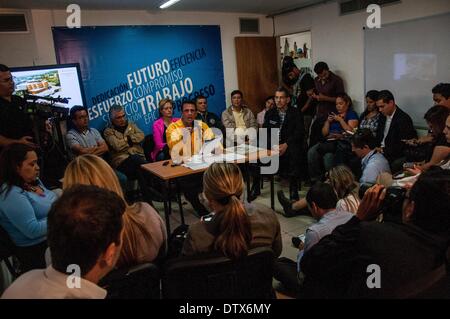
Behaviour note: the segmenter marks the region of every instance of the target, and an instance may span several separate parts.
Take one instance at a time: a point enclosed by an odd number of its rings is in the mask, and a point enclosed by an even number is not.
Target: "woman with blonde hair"
[[[342,165],[331,168],[328,174],[327,182],[332,186],[336,193],[338,200],[336,207],[336,211],[343,211],[350,212],[356,214],[357,210],[359,206],[360,200],[358,193],[358,188],[359,186],[355,179],[354,175],[349,168],[343,165]]]
[[[229,163],[213,163],[204,174],[203,179],[204,194],[210,206],[214,213],[205,217],[197,223],[190,226],[182,251],[182,255],[193,255],[217,251],[232,259],[236,259],[247,255],[248,250],[255,247],[270,246],[276,256],[280,256],[282,247],[280,227],[277,217],[271,209],[263,205],[255,203],[244,203],[241,199],[244,185],[242,175],[237,165]]]
[[[155,210],[148,204],[144,202],[139,202],[132,205],[128,205],[124,217],[124,228],[122,250],[117,265],[118,268],[127,267],[147,262],[152,262],[158,257],[164,256],[166,252],[167,237],[166,230],[163,220]],[[63,182],[63,189],[66,189],[75,184],[93,185],[101,187],[117,193],[120,197],[125,198],[116,175],[113,170],[102,158],[89,154],[79,156],[69,163],[66,169]]]
[[[180,119],[173,117],[173,113],[174,103],[171,99],[166,98],[159,101],[159,112],[160,116],[158,120],[154,121],[153,126],[153,132],[154,148],[150,154],[153,161],[159,161],[164,160],[169,158],[166,136],[166,132],[167,128],[171,123],[175,122]]]
[[[330,184],[334,189],[338,199],[336,210],[350,212],[355,214],[359,206],[360,200],[358,194],[359,185],[356,181],[354,176],[350,169],[343,165],[342,165],[331,168],[326,174],[326,182]],[[303,214],[309,214],[307,203],[305,198],[293,202],[286,198],[282,190],[277,193],[279,201],[283,208],[283,215],[286,217],[291,217]]]

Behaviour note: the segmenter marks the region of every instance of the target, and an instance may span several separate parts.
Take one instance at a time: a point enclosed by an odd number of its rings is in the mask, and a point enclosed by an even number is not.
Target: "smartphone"
[[[414,162],[407,162],[403,164],[403,169],[414,168],[415,164]]]

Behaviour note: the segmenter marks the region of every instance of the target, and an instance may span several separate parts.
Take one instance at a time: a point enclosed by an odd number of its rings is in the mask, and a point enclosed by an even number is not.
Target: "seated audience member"
[[[76,156],[84,154],[92,154],[100,156],[104,156],[107,155],[108,147],[98,130],[89,127],[89,117],[87,108],[82,106],[75,106],[70,109],[70,118],[73,125],[73,128],[69,130],[66,136],[67,145],[72,153],[72,154]],[[122,173],[116,170],[115,171],[117,176],[123,189],[126,189],[127,181],[127,177]]]
[[[440,105],[435,105],[427,111],[424,117],[430,129],[430,134],[432,137],[432,153],[427,162],[420,166],[420,171],[426,171],[431,167],[438,164],[447,158],[450,152],[450,144],[447,140],[444,132],[446,125],[446,121],[450,114],[450,109]]]
[[[441,83],[432,88],[433,98],[434,104],[435,106],[440,105],[450,109],[450,83]],[[408,144],[413,145],[417,145],[434,142],[434,138],[430,131],[427,135],[421,136],[417,139],[412,139],[407,141]]]
[[[401,170],[403,162],[405,161],[404,153],[405,149],[405,143],[402,141],[418,137],[414,128],[412,120],[409,115],[399,108],[396,104],[393,94],[387,90],[379,91],[378,99],[376,103],[379,110],[384,116],[380,121],[377,132],[377,139],[385,158],[389,161],[392,172],[395,173]]]
[[[279,87],[275,93],[275,98],[276,108],[270,110],[266,113],[265,118],[264,127],[269,129],[267,136],[271,136],[271,129],[279,129],[279,141],[269,141],[268,145],[279,144],[279,156],[280,166],[278,172],[281,176],[289,176],[289,195],[291,200],[299,200],[298,187],[301,177],[300,173],[301,161],[301,156],[300,152],[302,148],[304,140],[304,124],[300,111],[289,104],[289,96],[287,90],[283,87]],[[259,194],[260,180],[260,174],[254,175],[254,181],[252,191],[252,195],[256,190]]]
[[[359,121],[359,128],[361,129],[366,128],[370,130],[375,137],[377,134],[377,130],[380,120],[383,115],[379,112],[375,102],[378,100],[378,96],[379,92],[375,90],[367,91],[366,98],[366,107],[365,111],[361,115]]]
[[[324,238],[302,257],[301,268],[305,276],[302,296],[312,298],[366,298],[370,297],[387,298],[399,298],[416,297],[445,276],[445,264],[449,241],[450,217],[449,211],[450,203],[450,172],[437,168],[422,174],[411,190],[406,193],[401,211],[395,212],[402,215],[403,223],[367,221],[375,219],[379,213],[386,194],[382,186],[376,185],[367,191],[356,216],[345,224],[338,227],[328,236]],[[377,265],[381,271],[381,275],[377,281],[377,290],[368,285],[368,265]]]
[[[159,103],[159,112],[160,116],[158,120],[153,123],[153,132],[154,148],[151,153],[151,159],[154,161],[160,161],[165,160],[170,158],[170,156],[167,144],[166,131],[169,125],[174,122],[178,121],[179,119],[173,117],[173,100],[167,99],[162,99]]]
[[[205,141],[211,140],[215,137],[213,132],[204,122],[196,120],[196,104],[192,101],[184,101],[182,105],[182,115],[181,119],[169,125],[166,132],[167,142],[172,160],[188,159],[193,155],[198,155]],[[209,214],[208,210],[201,204],[198,196],[202,191],[202,184],[201,175],[190,175],[192,176],[183,177],[178,180],[186,198],[192,205],[196,214],[201,216]]]
[[[251,110],[247,107],[243,105],[243,96],[242,92],[238,90],[234,90],[231,94],[231,101],[232,105],[225,110],[222,114],[222,122],[226,130],[226,146],[235,146],[235,136],[240,140],[243,136],[247,135],[247,129],[251,128],[258,129],[258,125],[254,116]]]
[[[224,129],[223,125],[219,116],[218,116],[214,113],[208,111],[208,105],[207,98],[201,95],[198,95],[195,100],[197,109],[197,115],[196,119],[199,120],[208,125],[209,128],[216,128],[221,131],[223,136]]]
[[[359,181],[362,184],[375,184],[378,176],[382,173],[391,173],[388,162],[381,152],[379,153],[375,150],[377,143],[376,139],[369,128],[364,128],[358,130],[352,138],[352,150],[356,155],[357,157],[361,159],[362,175]]]
[[[69,130],[66,136],[67,145],[73,153],[74,155],[91,154],[100,156],[108,152],[108,147],[98,130],[89,127],[89,120],[88,111],[86,107],[76,105],[70,109],[70,118],[74,127]]]
[[[445,121],[450,109],[440,105],[434,105],[425,113],[424,118],[429,128],[427,135],[403,141],[407,144],[407,152],[406,156],[408,161],[420,162],[425,161],[430,159],[432,155],[433,149],[437,144],[441,145],[445,145],[445,135],[442,133],[445,126]]]
[[[336,211],[343,211],[350,212],[354,214],[356,213],[360,203],[360,199],[358,193],[358,185],[353,174],[349,168],[345,166],[341,165],[333,168],[328,172],[328,176],[327,180],[336,192],[338,200],[336,207]]]
[[[336,101],[337,114],[333,113],[330,113],[322,128],[322,135],[328,140],[312,147],[308,152],[308,165],[310,176],[312,181],[320,180],[322,173],[323,175],[322,164],[326,172],[334,166],[346,163],[351,147],[347,141],[343,139],[345,131],[353,131],[358,125],[358,117],[352,108],[352,102],[350,98],[347,94],[339,94]]]
[[[430,162],[434,162],[434,165],[441,167],[443,169],[450,169],[450,115],[448,115],[446,120],[444,129],[442,134],[443,134],[445,140],[440,142],[435,145],[432,157],[430,161],[422,165],[415,165],[414,168],[407,168],[408,174],[418,177],[422,172],[427,170],[431,168]],[[385,176],[383,180],[383,184],[391,185],[392,183],[390,176]],[[414,178],[406,178],[406,182],[410,184],[414,183],[417,180]]]
[[[167,237],[166,228],[164,222],[154,208],[144,202],[139,202],[132,205],[126,205],[126,209],[123,217],[124,224],[121,253],[117,263],[117,268],[128,267],[148,262],[152,262],[158,257],[163,257],[166,252]],[[124,200],[124,195],[116,177],[112,172],[111,168],[102,158],[92,155],[82,155],[73,160],[67,167],[64,177],[63,189],[67,189],[77,184],[98,186],[109,190],[116,193]]]
[[[274,96],[271,96],[266,98],[264,107],[262,111],[257,114],[257,120],[258,126],[259,128],[263,127],[264,121],[265,116],[266,112],[273,108],[275,105]]]
[[[336,209],[340,211],[348,211],[354,213],[357,211],[359,204],[358,189],[358,185],[353,174],[349,168],[343,165],[332,168],[326,175],[326,183],[329,183],[333,187],[338,199]],[[306,198],[303,198],[298,201],[289,201],[284,195],[282,191],[278,191],[277,193],[279,201],[283,208],[283,215],[286,217],[292,217],[304,213],[309,214]]]
[[[109,146],[112,159],[112,167],[126,175],[129,180],[137,179],[140,187],[141,191],[148,200],[150,199],[148,195],[146,195],[147,191],[145,175],[141,169],[141,165],[147,163],[141,143],[144,141],[144,133],[133,123],[128,121],[123,106],[115,104],[111,106],[109,113],[109,117],[111,121],[111,125],[105,129],[104,134],[105,139]]]
[[[282,248],[280,225],[274,211],[264,205],[253,203],[244,203],[242,199],[244,185],[241,173],[237,165],[229,163],[213,163],[206,171],[203,176],[204,194],[213,212],[211,219],[200,221],[190,226],[182,251],[182,255],[194,255],[216,251],[232,259],[236,259],[246,255],[249,249],[257,247],[271,247],[276,257],[281,254]]]
[[[306,229],[304,242],[299,241],[298,245],[299,251],[297,259],[297,264],[293,261],[286,258],[280,258],[276,263],[274,277],[285,285],[289,289],[293,289],[298,291],[299,287],[297,276],[300,271],[300,262],[304,253],[308,251],[324,237],[329,234],[338,226],[344,224],[353,217],[353,213],[336,209],[338,201],[334,187],[326,183],[319,182],[310,188],[306,196],[306,201],[311,211],[312,215],[317,221]]]
[[[15,254],[20,261],[21,271],[26,271],[37,268],[45,268],[44,254],[47,247],[47,216],[52,204],[57,198],[56,194],[46,188],[39,178],[39,170],[37,154],[31,146],[24,144],[11,144],[4,148],[0,156],[0,225],[9,235],[16,247]]]
[[[318,62],[314,67],[314,72],[318,75],[315,79],[315,86],[317,93],[313,94],[313,98],[318,102],[317,106],[324,107],[330,112],[334,111],[336,103],[336,98],[339,94],[343,94],[345,91],[342,79],[334,73],[330,71],[328,65],[324,62]]]
[[[433,99],[435,103],[435,105],[441,105],[446,107],[450,109],[450,83],[441,83],[433,87],[432,91],[433,95]]]
[[[2,299],[102,299],[106,297],[107,291],[96,285],[100,279],[113,269],[121,250],[121,237],[123,226],[122,216],[125,210],[125,203],[118,195],[113,192],[93,186],[79,185],[65,191],[52,207],[48,216],[48,242],[52,258],[52,264],[45,269],[33,270],[22,275],[2,294]]]

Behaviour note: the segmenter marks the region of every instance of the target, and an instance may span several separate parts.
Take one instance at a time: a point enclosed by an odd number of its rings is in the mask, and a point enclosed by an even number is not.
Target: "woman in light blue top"
[[[21,264],[21,270],[25,271],[36,268],[45,268],[44,253],[46,248],[47,220],[47,215],[53,202],[56,200],[56,195],[45,187],[38,178],[39,174],[38,158],[34,149],[24,144],[11,144],[3,150],[0,156],[0,201],[0,225],[9,235],[16,247],[15,253]]]

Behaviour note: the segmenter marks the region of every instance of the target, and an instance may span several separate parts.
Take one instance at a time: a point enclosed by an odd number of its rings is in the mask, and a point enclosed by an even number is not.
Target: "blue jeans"
[[[311,181],[320,181],[324,173],[330,170],[334,165],[334,153],[327,153],[322,156],[318,150],[320,143],[317,144],[310,148],[307,155],[308,159],[308,168]]]
[[[155,159],[155,161],[162,161],[167,159],[164,152],[162,151],[158,153]]]
[[[115,173],[118,179],[122,189],[125,194],[127,190],[127,183],[128,179],[126,175],[121,172],[117,170],[114,170]]]

